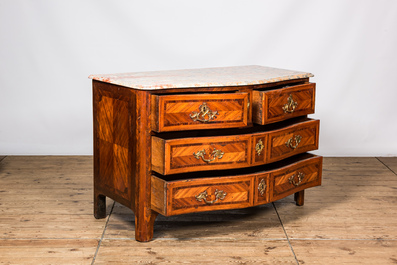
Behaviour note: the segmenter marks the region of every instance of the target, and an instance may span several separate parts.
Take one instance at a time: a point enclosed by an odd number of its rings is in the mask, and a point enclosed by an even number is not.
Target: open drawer
[[[200,176],[200,173],[166,176],[152,175],[151,180],[151,208],[163,215],[167,216],[195,212],[242,208],[268,203],[310,187],[321,185],[322,157],[309,154],[302,154],[286,160],[268,165],[241,170],[235,170],[221,171],[216,175],[214,171],[206,173]]]
[[[259,126],[258,130],[254,129],[238,134],[216,136],[186,137],[171,135],[169,138],[164,135],[152,136],[152,170],[163,175],[199,171],[218,170],[249,167],[253,165],[261,165],[281,160],[294,155],[318,149],[319,120],[305,119],[300,121],[291,123],[286,126],[264,129],[265,126]],[[237,131],[231,131],[232,134]]]
[[[295,117],[302,116],[314,113],[315,107],[315,83],[307,83],[292,86],[288,86],[280,89],[262,91],[254,90],[253,93],[253,122],[257,124],[267,124],[277,122]]]

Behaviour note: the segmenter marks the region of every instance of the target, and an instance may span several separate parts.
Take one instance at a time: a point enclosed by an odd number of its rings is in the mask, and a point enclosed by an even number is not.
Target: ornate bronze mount
[[[293,149],[296,149],[301,141],[302,137],[303,136],[298,135],[294,135],[296,136],[293,136],[285,143],[287,147],[289,147]]]
[[[257,153],[257,154],[259,157],[264,147],[262,140],[263,139],[259,139],[258,143],[256,144],[255,149]]]
[[[264,196],[265,192],[267,187],[265,179],[261,179],[261,181],[259,183],[258,188],[260,195],[260,196]]]
[[[212,158],[205,159],[207,158],[203,157],[206,155],[205,149],[202,150],[197,152],[198,153],[193,153],[193,154],[196,159],[200,159],[200,158],[204,161],[208,163],[212,162],[213,161],[218,157],[218,159],[221,159],[223,157],[224,153],[224,152],[220,150],[214,149],[211,154],[212,156]]]
[[[293,100],[292,95],[291,93],[288,98],[288,99],[287,103],[281,108],[284,110],[284,113],[293,113],[298,104],[297,102]]]
[[[227,193],[221,190],[219,192],[216,188],[215,193],[215,200],[209,201],[207,199],[207,195],[208,197],[207,191],[205,191],[201,193],[200,194],[195,196],[196,200],[200,202],[204,200],[204,202],[208,204],[212,204],[219,200],[217,199],[223,200],[227,194]]]
[[[205,123],[205,122],[209,122],[217,117],[215,116],[219,114],[218,113],[217,111],[213,111],[207,106],[206,102],[203,102],[200,106],[199,108],[200,112],[193,112],[190,114],[190,118],[194,121],[199,121]],[[204,117],[207,116],[207,118]]]
[[[298,182],[295,181],[295,176],[296,176],[295,174],[290,177],[289,179],[289,183],[294,185],[295,186],[296,186],[300,185],[304,177],[304,174],[300,172],[298,172]]]

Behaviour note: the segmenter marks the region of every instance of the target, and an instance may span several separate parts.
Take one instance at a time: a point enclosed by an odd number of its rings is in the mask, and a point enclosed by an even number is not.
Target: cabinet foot
[[[94,217],[97,219],[101,219],[106,217],[106,196],[99,194],[95,194],[94,192]]]
[[[135,216],[135,239],[138,241],[142,242],[146,242],[151,241],[153,237],[154,223],[158,213],[151,210],[148,210],[149,214],[144,214],[148,216],[144,216],[140,218],[136,215]]]
[[[304,190],[297,192],[294,194],[294,199],[295,201],[297,206],[303,206],[304,204]]]

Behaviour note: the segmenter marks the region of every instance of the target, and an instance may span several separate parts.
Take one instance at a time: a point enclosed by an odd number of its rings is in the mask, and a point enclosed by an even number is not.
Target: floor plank
[[[106,219],[96,220],[92,214],[92,157],[33,157],[9,156],[0,163],[0,264],[90,264],[95,255],[99,240],[105,228]]]
[[[33,238],[94,238],[99,239],[105,227],[106,219],[96,220],[92,214],[93,205],[92,180],[92,157],[58,157],[54,156],[46,157],[35,156],[31,157],[15,156],[9,156],[2,163],[0,171],[0,238],[26,239]]]
[[[376,264],[380,264],[384,265],[397,263],[397,241],[371,240],[303,240],[291,240],[291,243],[296,254],[299,264],[321,264],[366,264],[371,265]]]
[[[90,264],[94,256],[98,244],[98,240],[93,240],[59,239],[57,240],[0,240],[0,264],[59,264]]]
[[[397,175],[397,157],[378,157],[378,159],[388,167]]]
[[[95,258],[95,264],[178,264],[182,263],[195,264],[349,264],[397,264],[397,229],[397,176],[394,171],[396,158],[353,157],[345,158],[324,158],[323,185],[309,189],[305,192],[305,206],[296,207],[292,195],[275,203],[252,208],[192,214],[168,217],[159,216],[155,223],[154,240],[145,244],[134,241],[134,215],[131,210],[108,199],[107,206],[108,218],[96,220],[92,212],[92,157],[23,156],[8,156],[0,162],[0,264],[90,264]],[[96,256],[97,246],[104,235]]]
[[[247,242],[221,240],[212,240],[198,240],[180,241],[176,240],[166,241],[154,241],[142,244],[132,240],[104,240],[98,253],[95,264],[297,264],[287,241],[285,240],[257,241]]]
[[[154,236],[154,240],[174,238],[179,240],[190,239],[211,239],[215,238],[219,239],[236,240],[252,240],[255,238],[287,239],[272,204],[268,204],[258,207],[225,211],[217,211],[166,217],[159,215],[155,221]],[[135,238],[134,227],[134,215],[132,211],[118,204],[116,204],[108,224],[104,238],[111,239],[119,238],[120,239],[131,239]]]

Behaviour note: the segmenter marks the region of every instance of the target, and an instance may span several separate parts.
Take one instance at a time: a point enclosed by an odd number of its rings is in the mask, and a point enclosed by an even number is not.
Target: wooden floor
[[[185,264],[378,264],[397,264],[397,158],[324,158],[323,186],[307,189],[304,207],[296,207],[291,196],[275,203],[253,208],[185,215],[166,218],[159,215],[155,224],[154,241],[147,243],[139,243],[134,240],[134,217],[132,211],[108,199],[108,218],[96,221],[92,213],[92,157],[38,157],[8,156],[0,158],[0,264]]]

